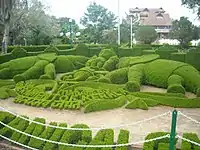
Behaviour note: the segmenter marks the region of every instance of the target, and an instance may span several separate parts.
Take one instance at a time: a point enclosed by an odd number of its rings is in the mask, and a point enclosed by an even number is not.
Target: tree
[[[197,13],[198,17],[200,17],[200,1],[198,0],[182,0],[182,4],[187,6],[191,9],[194,9]]]
[[[189,42],[193,40],[195,40],[199,38],[199,28],[194,26],[188,19],[189,18],[183,17],[181,17],[180,20],[177,20],[173,21],[172,26],[172,28],[169,34],[170,38],[175,39],[177,39],[180,43],[181,46],[185,48],[186,47],[187,47]]]
[[[157,32],[156,32],[154,27],[148,26],[139,26],[139,27],[136,32],[135,35],[136,40],[144,43],[145,44],[150,44],[156,40],[158,36]]]
[[[102,36],[102,43],[107,44],[116,44],[117,38],[117,30],[116,29],[112,29],[110,30],[104,30]]]
[[[100,43],[102,42],[101,38],[102,40],[103,31],[106,30],[110,30],[114,28],[117,22],[116,21],[117,18],[116,18],[114,14],[107,9],[100,5],[98,5],[94,2],[88,6],[87,11],[81,19],[81,24],[85,26],[87,31],[88,31],[88,35],[91,36],[91,41],[95,43]]]
[[[28,5],[28,4],[27,0],[0,0],[0,10],[1,8],[0,15],[0,25],[2,26],[3,30],[2,48],[2,52],[5,53],[7,53],[7,44],[8,46],[10,31],[11,25],[11,23],[14,27],[17,23],[25,13],[27,9]],[[20,13],[17,13],[19,12],[15,10],[19,10],[19,9],[24,11],[20,11]]]

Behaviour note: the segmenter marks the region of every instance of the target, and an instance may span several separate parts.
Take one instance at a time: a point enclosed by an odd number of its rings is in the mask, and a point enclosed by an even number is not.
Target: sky
[[[94,1],[98,4],[102,5],[117,15],[118,15],[118,0],[40,0],[43,2],[47,5],[51,7],[48,13],[57,17],[67,17],[77,20],[75,21],[79,24],[81,18],[86,10],[88,5],[92,2]],[[166,12],[170,14],[171,18],[175,19],[179,19],[181,16],[185,16],[196,25],[200,25],[200,20],[198,20],[196,16],[193,12],[193,11],[183,6],[181,6],[181,0],[120,0],[120,17],[121,19],[124,15],[125,17],[125,12],[129,13],[128,12],[130,8],[136,8],[134,7],[145,8],[158,8],[162,7]]]

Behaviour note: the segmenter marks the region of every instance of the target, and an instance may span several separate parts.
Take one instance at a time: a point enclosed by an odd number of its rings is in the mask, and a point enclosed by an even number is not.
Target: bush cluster
[[[135,109],[140,108],[138,109],[148,110],[148,106],[142,99],[138,98],[139,99],[136,99],[127,104],[125,108],[130,109]]]
[[[67,58],[69,57],[65,56],[58,56],[54,63],[56,70],[57,73],[64,73],[72,71],[76,68],[75,67],[72,61]]]
[[[168,87],[167,92],[170,93],[180,93],[185,94],[185,88],[181,85],[184,85],[184,80],[181,76],[177,75],[171,75],[168,79]]]
[[[118,64],[119,60],[120,59],[116,56],[113,56],[111,57],[104,63],[103,68],[108,71],[112,71],[116,69],[116,65]]]
[[[106,59],[107,61],[110,57],[115,56],[116,56],[116,52],[115,54],[114,50],[110,49],[105,49],[101,50],[101,52],[99,53],[99,57],[102,57]]]
[[[40,79],[55,79],[56,75],[56,70],[54,64],[50,63],[51,64],[46,65],[44,69],[44,73],[46,73],[44,75],[40,76]]]
[[[17,58],[26,57],[27,55],[27,51],[24,49],[20,47],[17,47],[13,49],[11,53],[13,58],[16,59]]]
[[[127,82],[128,80],[127,74],[128,72],[128,68],[121,68],[123,69],[118,69],[108,73],[106,76],[106,77],[110,78],[111,82],[111,83],[116,84],[123,84]]]
[[[185,57],[186,57],[186,53],[171,53],[170,59],[175,61],[186,62]]]

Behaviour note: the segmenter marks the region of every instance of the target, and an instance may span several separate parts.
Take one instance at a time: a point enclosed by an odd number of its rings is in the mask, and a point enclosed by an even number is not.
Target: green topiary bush
[[[54,63],[56,70],[57,73],[61,73],[70,72],[74,70],[75,68],[75,67],[72,61],[71,62],[67,56],[57,56],[57,58],[55,62]]]
[[[128,80],[127,74],[128,72],[128,68],[121,68],[123,69],[118,69],[114,71],[110,72],[105,76],[109,78],[110,78],[111,82],[114,84],[123,84],[127,82]]]
[[[199,150],[200,148],[196,145],[191,143],[184,140],[182,140],[181,146],[181,150],[192,150],[190,149]],[[188,139],[197,143],[200,143],[200,141],[197,134],[193,133],[183,133],[183,138],[184,138]]]
[[[198,88],[196,93],[197,97],[200,97],[200,88]]]
[[[106,59],[107,61],[110,57],[115,56],[116,56],[116,53],[111,49],[104,49],[99,53],[99,57],[102,57]]]
[[[144,64],[138,64],[140,65],[135,65],[129,68],[128,75],[128,81],[132,82],[136,82],[139,86],[139,90],[140,88],[140,86],[143,82],[144,78],[144,74],[143,67],[144,69]]]
[[[101,77],[96,81],[106,83],[111,83],[110,79],[106,77]]]
[[[170,84],[172,85],[168,86],[167,92],[170,93],[180,93],[185,94],[185,89],[182,85],[178,84]]]
[[[49,61],[51,63],[55,61],[57,57],[56,54],[57,53],[42,53],[44,54],[39,54],[38,57],[39,59]]]
[[[84,56],[89,57],[89,49],[87,45],[80,43],[82,44],[78,44],[75,49],[76,53],[76,55],[80,55]]]
[[[136,99],[132,101],[125,106],[125,108],[130,109],[135,109],[140,108],[138,109],[148,110],[148,107],[146,103],[141,99]]]
[[[84,112],[86,113],[98,111],[104,110],[113,109],[120,107],[123,107],[121,106],[125,105],[126,101],[126,97],[124,96],[122,96],[116,99],[110,100],[98,100],[85,106]]]
[[[143,50],[142,53],[142,55],[145,55],[156,54],[156,51],[154,50]]]
[[[24,49],[20,47],[17,47],[13,49],[11,53],[12,53],[12,57],[15,58],[19,58],[28,56],[27,55],[27,51]]]
[[[172,73],[174,74],[178,74],[175,72],[181,68],[179,67],[186,66],[187,64],[180,62],[173,61],[169,60],[159,59],[145,65],[144,69],[145,79],[145,83],[151,85],[157,86],[158,87],[167,88],[167,85],[168,79],[171,75]]]
[[[0,79],[10,79],[12,75],[12,73],[10,69],[8,68],[4,68],[0,70]]]
[[[9,98],[9,92],[8,94],[7,89],[2,87],[1,89],[0,87],[0,99],[5,99]]]
[[[186,63],[190,64],[196,68],[196,69],[200,70],[200,62],[199,58],[200,56],[200,52],[190,52],[186,54],[185,61]]]
[[[133,81],[129,81],[126,83],[126,87],[125,87],[127,91],[131,92],[135,92],[140,91],[140,84],[137,82]]]
[[[44,72],[45,74],[39,78],[44,79],[55,79],[56,75],[56,72],[54,64],[50,63],[51,64],[46,65],[44,69]]]
[[[168,79],[168,85],[176,84],[183,85],[184,85],[184,81],[183,77],[182,77],[178,75],[174,74],[175,75],[171,75]]]
[[[93,76],[93,75],[92,71],[88,68],[83,68],[79,70],[74,73],[74,80],[79,81],[85,81],[88,77]]]
[[[127,144],[129,141],[129,134],[130,134],[128,130],[120,130],[120,132],[118,136],[117,144]],[[128,146],[123,146],[125,147],[117,147],[116,150],[128,150]]]
[[[45,66],[50,62],[43,60],[38,61],[33,67],[32,67],[23,73],[19,75],[14,76],[14,78],[13,78],[16,83],[20,81],[22,81],[32,79],[38,79],[44,72],[44,70]]]
[[[112,71],[116,69],[116,65],[118,64],[119,60],[120,59],[116,56],[113,56],[108,59],[110,60],[108,60],[104,63],[103,68],[108,71]]]

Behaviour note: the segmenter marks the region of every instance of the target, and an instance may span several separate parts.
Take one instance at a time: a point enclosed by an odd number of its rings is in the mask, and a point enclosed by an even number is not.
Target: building
[[[132,16],[136,14],[139,18],[138,19],[140,25],[147,25],[155,27],[155,29],[159,35],[160,38],[167,38],[167,37],[172,26],[172,19],[171,19],[169,14],[164,11],[163,8],[139,8],[135,7],[137,8],[130,9],[130,15]]]

